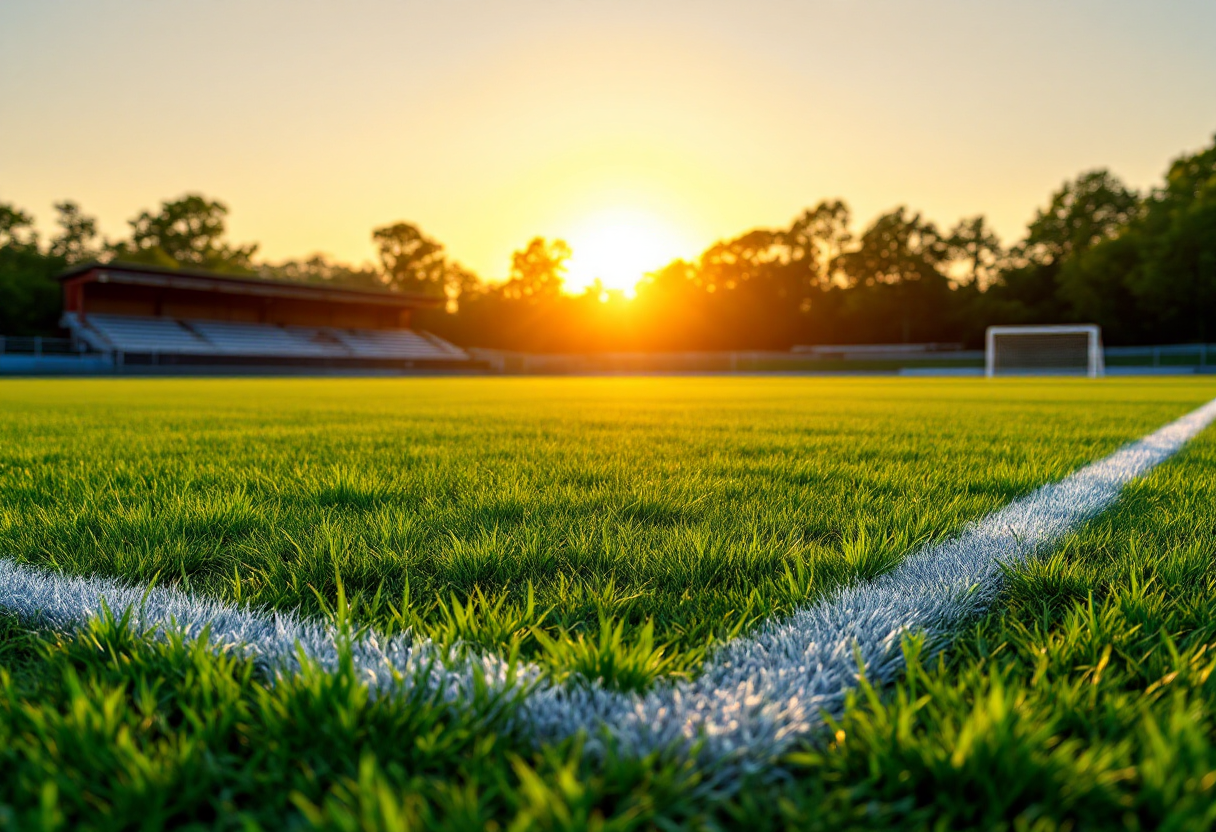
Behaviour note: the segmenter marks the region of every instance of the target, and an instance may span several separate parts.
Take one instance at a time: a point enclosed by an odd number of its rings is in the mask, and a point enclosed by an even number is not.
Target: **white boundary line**
[[[423,683],[457,706],[471,698],[479,679],[500,692],[521,684],[532,686],[513,717],[538,740],[557,740],[585,730],[594,740],[602,728],[612,732],[621,751],[639,754],[700,740],[705,761],[729,761],[757,769],[820,723],[822,712],[838,713],[848,690],[857,684],[857,656],[864,662],[868,679],[881,682],[894,678],[902,670],[901,637],[911,631],[924,631],[935,645],[955,625],[988,603],[1000,587],[1001,565],[1019,562],[1048,547],[1117,500],[1122,487],[1164,461],[1216,419],[1216,399],[1150,435],[970,525],[955,538],[913,554],[894,570],[868,583],[845,588],[781,621],[717,650],[694,681],[661,684],[645,695],[619,693],[594,685],[559,686],[549,683],[537,666],[524,663],[512,678],[503,660],[493,655],[462,657],[444,653],[428,641],[405,635],[383,643],[370,634],[353,645],[355,666],[372,687],[384,690]],[[75,627],[100,614],[103,603],[116,612],[134,606],[136,626],[162,631],[177,630],[192,638],[208,627],[216,648],[245,652],[274,673],[298,673],[300,653],[330,670],[339,663],[335,632],[330,627],[289,614],[257,612],[163,587],[133,588],[108,579],[71,577],[0,559],[0,606],[63,628]]]

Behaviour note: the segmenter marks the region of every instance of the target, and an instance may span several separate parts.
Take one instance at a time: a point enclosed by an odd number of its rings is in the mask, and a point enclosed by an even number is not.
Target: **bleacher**
[[[146,353],[207,354],[215,351],[215,347],[173,319],[159,317],[125,316],[106,314],[89,315],[87,326],[99,335],[114,349],[130,353]],[[77,327],[83,326],[80,321],[75,320]]]
[[[463,352],[449,344],[433,337],[429,338],[409,330],[333,330],[334,335],[355,354],[372,358],[452,358],[451,350],[456,350],[456,354],[463,356]]]
[[[337,336],[332,328],[288,326],[283,328],[297,342],[305,345],[318,354],[338,356],[353,356],[357,355]]]
[[[64,315],[62,323],[80,341],[96,349],[132,357],[170,358],[177,356],[226,358],[287,360],[336,359],[345,365],[357,366],[362,362],[411,361],[448,363],[469,361],[464,351],[435,336],[406,329],[343,329],[328,327],[308,327],[223,321],[106,314],[90,314],[83,320],[71,313]]]
[[[59,275],[63,293],[62,327],[71,333],[73,349],[99,354],[109,367],[142,373],[142,367],[178,367],[183,372],[208,372],[210,367],[223,372],[308,372],[311,368],[341,371],[479,371],[485,365],[444,340],[414,329],[417,312],[443,308],[443,296],[371,288],[313,283],[112,261],[79,264]]]
[[[222,353],[232,355],[267,356],[324,355],[331,353],[310,342],[305,338],[296,336],[281,327],[263,324],[216,321],[192,320],[185,323]]]

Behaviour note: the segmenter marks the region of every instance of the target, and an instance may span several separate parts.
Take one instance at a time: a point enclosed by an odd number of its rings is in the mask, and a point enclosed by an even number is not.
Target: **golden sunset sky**
[[[275,260],[321,251],[354,263],[371,259],[370,229],[395,220],[412,221],[446,245],[451,255],[491,280],[506,276],[511,253],[536,235],[565,238],[574,249],[573,288],[599,276],[620,287],[677,256],[691,257],[716,240],[759,226],[778,226],[823,197],[847,198],[859,226],[887,208],[906,203],[946,226],[966,214],[985,213],[1011,242],[1053,189],[1082,170],[1105,166],[1140,188],[1158,181],[1170,158],[1208,143],[1216,129],[1216,2],[1027,2],[879,2],[498,0],[366,1],[170,0],[4,0],[0,5],[0,199],[30,210],[49,229],[56,200],[74,198],[115,238],[137,211],[191,190],[227,201],[233,241],[260,241],[262,256]]]

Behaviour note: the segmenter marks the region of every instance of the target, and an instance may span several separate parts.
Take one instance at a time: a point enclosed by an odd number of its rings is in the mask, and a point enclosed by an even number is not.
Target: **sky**
[[[505,278],[512,253],[537,234],[570,242],[572,289],[597,277],[622,288],[650,269],[756,227],[780,227],[822,198],[846,198],[859,228],[882,211],[905,204],[947,227],[965,215],[985,214],[1007,242],[1015,241],[1054,188],[1084,170],[1106,166],[1135,187],[1152,187],[1175,156],[1211,143],[1216,127],[1216,6],[1209,0],[1017,0],[747,0],[427,0],[75,0],[1,0],[0,5],[0,199],[29,210],[49,232],[57,200],[73,198],[111,238],[124,235],[128,218],[186,192],[202,192],[229,205],[229,239],[260,242],[262,258],[277,260],[320,252],[355,263],[372,260],[371,228],[400,220],[416,224],[484,278]]]

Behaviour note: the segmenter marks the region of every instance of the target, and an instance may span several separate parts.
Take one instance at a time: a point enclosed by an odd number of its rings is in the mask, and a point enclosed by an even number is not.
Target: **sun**
[[[684,235],[663,218],[644,211],[622,208],[601,211],[576,224],[565,238],[572,251],[565,282],[566,292],[580,294],[599,280],[604,289],[622,291],[629,297],[633,296],[636,285],[645,274],[662,267],[675,258],[688,255],[690,248]]]

